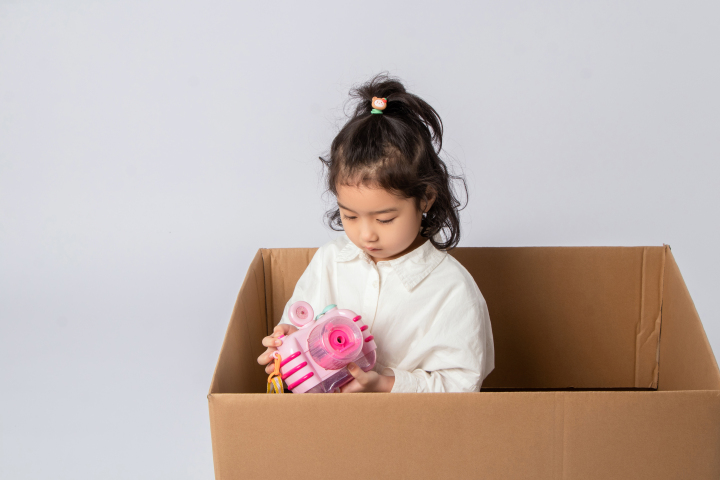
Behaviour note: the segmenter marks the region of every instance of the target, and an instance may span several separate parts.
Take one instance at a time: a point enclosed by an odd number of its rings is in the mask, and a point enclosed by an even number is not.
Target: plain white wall
[[[445,123],[447,158],[467,175],[471,203],[463,213],[463,246],[574,245],[671,245],[715,351],[720,352],[720,308],[713,302],[720,284],[720,231],[717,220],[720,147],[720,30],[716,26],[720,3],[699,1],[587,2],[240,2],[143,0],[116,2],[68,1],[4,1],[0,3],[0,430],[0,475],[4,478],[210,478],[213,473],[206,394],[232,306],[249,263],[259,247],[317,247],[336,235],[323,226],[319,154],[325,153],[342,120],[342,106],[350,86],[386,69],[438,109]]]

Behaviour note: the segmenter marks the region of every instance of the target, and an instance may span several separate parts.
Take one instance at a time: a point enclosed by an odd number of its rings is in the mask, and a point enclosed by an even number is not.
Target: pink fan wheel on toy
[[[288,313],[290,321],[297,327],[301,328],[314,320],[314,312],[311,306],[307,302],[299,301],[292,304]]]

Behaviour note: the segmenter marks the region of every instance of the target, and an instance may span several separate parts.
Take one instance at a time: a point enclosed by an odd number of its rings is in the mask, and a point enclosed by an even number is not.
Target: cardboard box
[[[216,479],[293,478],[384,478],[681,479],[720,479],[720,371],[690,296],[669,247],[645,247],[457,248],[452,253],[474,277],[488,303],[495,341],[496,366],[479,393],[371,394],[265,394],[267,375],[255,359],[265,350],[260,341],[277,323],[296,282],[317,249],[260,249],[252,262],[235,305],[208,396]]]

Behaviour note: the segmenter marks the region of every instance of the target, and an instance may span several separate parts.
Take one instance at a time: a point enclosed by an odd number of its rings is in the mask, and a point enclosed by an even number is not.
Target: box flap
[[[636,326],[635,339],[635,388],[657,388],[658,376],[659,340],[661,325],[661,313],[663,294],[663,277],[665,265],[666,249],[643,247],[642,252],[640,306],[640,316]]]
[[[458,248],[452,253],[474,277],[488,304],[495,343],[496,367],[486,380],[482,388],[655,388],[657,383],[657,355],[662,295],[663,247],[520,247],[516,248]]]
[[[689,292],[669,247],[666,263],[662,312],[663,318],[660,343],[659,365],[660,371],[658,389],[663,390],[720,390],[720,370]]]
[[[257,362],[257,358],[265,349],[260,342],[266,334],[267,318],[265,310],[265,279],[261,252],[259,250],[252,261],[237,298],[226,333],[210,387],[210,393],[259,391],[266,377],[263,369]]]
[[[263,259],[265,274],[266,305],[268,322],[267,329],[268,334],[279,323],[286,304],[292,295],[297,282],[317,250],[317,248],[288,248],[284,249],[261,249]]]

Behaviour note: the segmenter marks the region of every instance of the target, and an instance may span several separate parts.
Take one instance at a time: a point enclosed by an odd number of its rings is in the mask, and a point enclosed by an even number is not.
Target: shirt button
[[[374,285],[372,286],[376,288],[378,287],[378,283],[377,281],[373,281],[372,285]]]

